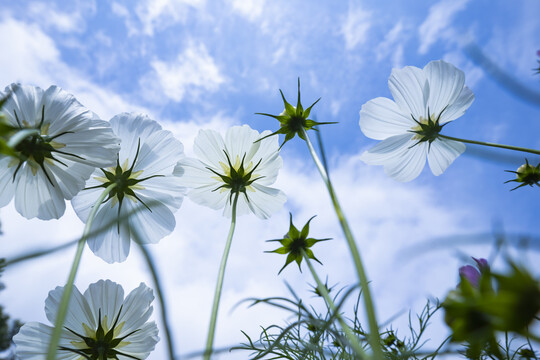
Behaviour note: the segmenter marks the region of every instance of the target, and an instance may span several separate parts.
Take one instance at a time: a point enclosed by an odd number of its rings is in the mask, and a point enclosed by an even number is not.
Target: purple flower
[[[473,266],[469,265],[463,266],[459,268],[459,274],[462,279],[466,279],[472,286],[476,288],[478,287],[481,274],[482,273],[489,270],[489,265],[486,259],[483,258],[477,259],[473,257],[472,259],[477,263],[477,269]]]

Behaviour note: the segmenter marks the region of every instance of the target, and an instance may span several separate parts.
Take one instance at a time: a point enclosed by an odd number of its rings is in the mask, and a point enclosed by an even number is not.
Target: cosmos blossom
[[[101,280],[90,285],[83,295],[74,287],[65,323],[61,335],[57,357],[62,360],[87,359],[146,359],[159,340],[156,322],[148,322],[153,310],[151,304],[154,298],[152,290],[142,283],[124,298],[124,290],[121,286],[109,280]],[[15,350],[18,357],[23,360],[38,359],[44,359],[47,353],[53,327],[37,322],[28,322],[22,326],[19,332],[13,339],[16,346]],[[45,310],[47,318],[51,323],[55,322],[64,288],[58,287],[50,292],[45,302]]]
[[[119,148],[119,140],[114,134],[108,122],[101,120],[92,112],[81,105],[73,96],[56,86],[52,86],[45,90],[33,86],[13,84],[6,88],[4,93],[0,93],[0,97],[9,96],[1,110],[7,124],[19,130],[35,130],[35,133],[25,138],[14,147],[15,156],[0,155],[0,206],[6,206],[14,197],[16,210],[26,218],[56,219],[62,216],[65,210],[65,199],[69,200],[81,190],[96,167],[106,167],[114,164]]]
[[[417,177],[425,166],[426,158],[434,175],[440,175],[465,149],[465,145],[457,141],[443,138],[438,134],[445,125],[463,115],[474,100],[473,92],[464,85],[465,78],[463,72],[449,63],[440,60],[430,62],[422,69],[411,66],[393,70],[388,82],[394,101],[381,97],[369,101],[361,107],[359,124],[362,131],[367,137],[382,141],[362,154],[361,159],[368,164],[383,165],[386,173],[398,181],[410,181]]]
[[[224,209],[224,215],[231,217],[233,198],[238,193],[237,214],[241,215],[251,212],[261,219],[266,219],[282,207],[286,200],[285,194],[280,190],[270,187],[276,180],[279,170],[282,166],[277,137],[265,137],[271,133],[267,131],[260,134],[247,125],[230,127],[224,138],[217,132],[212,130],[201,130],[195,140],[194,151],[198,158],[184,158],[175,169],[175,173],[179,178],[181,184],[192,189],[188,193],[189,198],[197,203],[215,209]]]
[[[157,122],[142,114],[124,113],[114,117],[110,122],[113,130],[121,139],[121,148],[114,167],[96,169],[86,186],[72,201],[73,208],[81,220],[86,222],[93,206],[104,189],[112,184],[116,184],[98,211],[92,227],[93,231],[88,238],[88,245],[95,254],[110,263],[124,261],[129,254],[131,238],[146,243],[155,243],[173,231],[176,223],[173,213],[181,206],[184,190],[172,173],[178,161],[183,158],[183,145],[168,131],[163,130]]]

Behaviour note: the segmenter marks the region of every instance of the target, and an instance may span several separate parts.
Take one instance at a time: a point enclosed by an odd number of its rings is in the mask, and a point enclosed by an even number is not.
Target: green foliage
[[[18,320],[10,320],[10,316],[5,313],[3,306],[0,305],[0,353],[4,353],[4,357],[1,358],[5,360],[10,360],[15,359],[12,349],[12,339],[14,335],[18,332],[20,328],[23,324]],[[0,276],[1,276],[6,266],[6,261],[4,258],[0,258]],[[0,290],[4,289],[3,283],[0,283]]]
[[[248,341],[230,349],[249,351],[251,355],[250,359],[330,359],[349,360],[356,359],[357,355],[350,347],[344,334],[336,323],[336,315],[327,307],[325,312],[318,312],[314,306],[308,305],[288,286],[291,298],[279,297],[274,297],[262,299],[252,299],[252,305],[265,304],[287,311],[293,320],[283,326],[274,324],[267,327],[262,327],[258,339],[254,340],[246,333],[242,331]],[[409,336],[399,337],[397,331],[389,329],[381,333],[381,345],[386,359],[411,359],[426,360],[435,357],[439,349],[434,351],[422,352],[422,348],[425,343],[423,337],[431,318],[441,308],[437,302],[434,306],[428,301],[421,313],[416,316],[416,324],[409,315]],[[352,310],[353,317],[346,319],[348,324],[358,339],[362,347],[368,350],[367,333],[363,328],[359,316],[359,307],[361,292],[359,292]],[[343,288],[334,295],[338,313],[342,311],[348,297],[357,289],[349,288],[346,292]]]
[[[510,270],[508,274],[493,273],[489,271],[481,271],[479,286],[474,286],[468,281],[461,281],[457,289],[450,292],[442,304],[445,310],[445,320],[452,332],[452,342],[467,343],[466,357],[473,359],[478,359],[485,355],[499,359],[505,359],[510,351],[506,348],[501,349],[498,339],[501,333],[507,336],[510,332],[527,337],[529,333],[529,326],[537,319],[537,315],[540,311],[540,288],[536,280],[524,269],[510,262]]]

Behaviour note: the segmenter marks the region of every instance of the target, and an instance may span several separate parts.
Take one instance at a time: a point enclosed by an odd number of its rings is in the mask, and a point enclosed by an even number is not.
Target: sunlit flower
[[[175,170],[175,174],[180,176],[181,185],[192,188],[187,195],[196,203],[215,209],[224,208],[224,214],[230,218],[232,211],[233,197],[238,193],[237,214],[241,215],[251,211],[260,218],[265,219],[281,208],[286,200],[286,196],[282,191],[270,187],[275,181],[282,164],[282,160],[279,154],[277,137],[269,137],[257,142],[271,132],[267,131],[260,134],[248,125],[231,127],[227,132],[224,139],[218,132],[211,130],[201,130],[195,140],[194,151],[198,159],[186,158],[181,161]]]
[[[143,243],[156,243],[165,236],[171,233],[175,226],[174,212],[179,208],[182,202],[184,190],[172,173],[176,164],[183,156],[183,145],[168,131],[162,130],[160,124],[144,115],[124,113],[114,117],[110,122],[112,128],[122,141],[116,165],[109,168],[97,169],[87,183],[86,188],[73,199],[72,204],[78,216],[86,223],[92,207],[106,187],[114,183],[116,185],[99,209],[93,224],[93,233],[88,239],[88,245],[95,254],[110,263],[124,261],[129,253],[131,239],[137,240]]]
[[[449,122],[463,115],[474,99],[472,91],[464,85],[464,73],[450,64],[440,60],[431,62],[422,69],[411,66],[393,70],[388,82],[394,101],[380,97],[369,101],[363,105],[360,114],[360,126],[363,133],[370,138],[383,141],[362,154],[362,160],[368,164],[383,165],[386,173],[398,181],[409,181],[415,178],[421,173],[427,157],[430,168],[434,175],[440,175],[465,149],[465,145],[457,141],[441,138],[438,133]]]
[[[147,322],[153,311],[151,304],[154,298],[152,290],[142,283],[124,299],[124,290],[121,286],[109,280],[101,280],[90,285],[83,295],[74,287],[59,344],[57,358],[66,360],[75,359],[146,359],[159,340],[157,327],[155,322]],[[53,327],[37,322],[30,322],[23,325],[19,332],[14,338],[18,359],[45,359],[52,334]],[[64,288],[58,287],[54,290],[50,291],[45,303],[46,316],[51,323],[55,322]]]
[[[71,95],[56,86],[51,86],[45,91],[38,87],[13,84],[6,88],[5,93],[0,93],[0,97],[10,95],[1,110],[8,124],[20,130],[35,129],[37,133],[27,137],[16,146],[14,156],[0,155],[0,206],[6,206],[14,197],[16,210],[28,219],[36,217],[46,220],[62,216],[65,210],[65,199],[70,199],[80,191],[96,167],[101,167],[113,165],[119,148],[119,141],[111,130],[108,122],[100,120],[94,113],[84,107]]]

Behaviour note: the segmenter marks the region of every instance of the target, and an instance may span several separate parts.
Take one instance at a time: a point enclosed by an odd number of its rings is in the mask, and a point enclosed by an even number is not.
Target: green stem
[[[336,316],[348,340],[350,345],[357,355],[364,359],[367,358],[366,354],[364,350],[359,343],[357,338],[339,313],[327,290],[325,285],[321,281],[316,272],[309,258],[303,249],[301,249],[303,258],[305,259],[308,266],[314,279],[317,284],[317,287],[320,293],[323,297],[332,313]]]
[[[47,360],[56,360],[56,355],[60,338],[67,313],[76,274],[78,270],[84,247],[96,214],[100,206],[109,193],[117,184],[111,184],[106,188],[98,198],[92,208],[89,215],[80,240],[79,240],[74,260],[65,286],[62,295],[61,300],[56,317],[55,324],[48,349]]]
[[[238,191],[235,195],[232,206],[232,212],[231,223],[225,247],[220,264],[216,286],[215,290],[212,310],[208,333],[204,355],[204,360],[210,360],[213,350],[213,344],[216,325],[217,320],[217,316],[221,294],[225,271],[227,261],[231,246],[236,223],[236,208],[239,194]]]
[[[309,139],[310,138],[303,127],[301,131],[306,141],[310,153],[317,167],[330,195],[332,203],[346,239],[357,273],[363,293],[364,303],[368,319],[369,329],[369,340],[375,360],[383,360],[383,354],[380,342],[380,338],[374,305],[369,287],[369,283],[367,277],[360,254],[351,230],[343,212],[340,204],[332,184],[326,171]]]
[[[461,142],[479,145],[494,147],[500,148],[517,151],[524,152],[532,153],[533,154],[540,155],[540,150],[531,149],[527,148],[519,147],[515,146],[498,144],[494,143],[462,139],[444,135],[439,133],[438,137]]]
[[[35,135],[39,135],[41,134],[39,130],[35,129],[22,129],[24,130],[20,130],[10,138],[7,145],[12,148],[14,148],[19,144],[25,139],[30,136]]]
[[[152,276],[157,296],[157,300],[158,300],[160,304],[160,308],[161,316],[167,344],[167,348],[169,353],[169,360],[175,360],[175,352],[173,343],[170,332],[171,334],[170,327],[168,321],[167,309],[165,305],[164,298],[159,276],[156,269],[155,264],[149,252],[140,241],[137,232],[136,240],[137,244],[138,244],[145,259]]]

